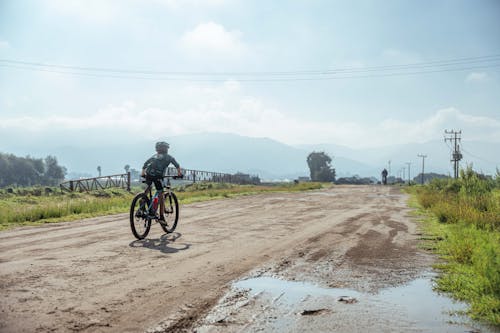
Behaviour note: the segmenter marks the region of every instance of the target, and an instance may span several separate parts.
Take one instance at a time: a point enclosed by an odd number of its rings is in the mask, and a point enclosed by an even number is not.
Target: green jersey
[[[173,157],[168,154],[164,154],[158,153],[153,156],[147,160],[144,164],[143,169],[145,169],[147,175],[154,177],[162,177],[165,173],[166,168],[172,163],[176,168],[179,168],[179,164],[177,162]]]

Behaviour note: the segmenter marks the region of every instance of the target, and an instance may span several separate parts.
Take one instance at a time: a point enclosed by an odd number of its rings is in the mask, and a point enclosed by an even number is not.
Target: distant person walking
[[[386,169],[384,168],[382,172],[382,181],[383,185],[387,185],[387,177],[388,173]]]
[[[168,154],[169,144],[165,142],[157,142],[155,147],[157,153],[150,158],[144,163],[141,176],[145,177],[146,183],[149,186],[154,182],[156,190],[158,191],[161,198],[163,197],[163,185],[162,181],[166,170],[169,165],[172,164],[176,167],[179,176],[183,176],[179,165],[175,158]],[[164,204],[164,200],[160,200],[160,220],[164,220],[164,213],[165,209]]]

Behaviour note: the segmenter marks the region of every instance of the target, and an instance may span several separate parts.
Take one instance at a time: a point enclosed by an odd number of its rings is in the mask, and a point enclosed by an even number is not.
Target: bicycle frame
[[[149,232],[152,220],[158,221],[165,233],[172,233],[175,229],[177,225],[179,216],[179,209],[178,200],[171,186],[170,178],[182,178],[182,176],[164,176],[162,180],[162,191],[156,190],[153,196],[152,186],[153,182],[146,187],[144,191],[136,195],[132,201],[130,211],[130,224],[132,232],[137,239],[144,239]],[[155,201],[159,204],[154,208]],[[160,208],[160,214],[158,214],[158,208]]]
[[[154,196],[152,193],[153,183],[149,185],[148,185],[144,192],[150,199],[150,203],[148,207],[148,211],[154,215],[156,213],[156,209],[159,207],[160,203],[158,201],[158,205],[155,210],[153,206],[154,204],[154,199],[158,197],[158,200],[164,200],[164,198],[159,198],[159,193],[161,193],[157,190],[156,189]],[[174,178],[177,176],[164,176],[163,179],[166,179],[165,184],[163,180],[162,179],[163,190],[162,192],[165,197],[165,195],[169,195],[172,193],[171,189],[171,185],[170,178]]]

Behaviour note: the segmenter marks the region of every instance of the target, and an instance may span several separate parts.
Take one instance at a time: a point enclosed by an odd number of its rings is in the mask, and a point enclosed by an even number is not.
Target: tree
[[[128,173],[130,169],[130,165],[126,164],[124,167],[124,168],[126,172],[127,173]]]
[[[336,180],[336,184],[349,184],[362,185],[373,184],[374,182],[375,181],[371,178],[365,177],[362,178],[356,175],[355,176],[349,177],[342,177]]]
[[[308,155],[307,160],[308,165],[310,170],[310,176],[312,181],[316,181],[331,182],[335,181],[335,169],[331,167],[331,163],[332,159],[324,152],[313,152]]]
[[[0,187],[7,186],[10,182],[10,164],[7,156],[3,154],[0,153]]]
[[[101,176],[101,166],[97,166],[97,170],[99,175],[100,178]]]
[[[440,179],[449,178],[449,176],[443,174],[439,174],[430,172],[426,173],[424,173],[423,180],[424,178],[424,183],[428,183],[433,179],[437,178]],[[419,173],[418,175],[413,178],[413,181],[418,184],[421,183],[422,177],[422,173]]]
[[[59,183],[59,182],[63,180],[66,173],[66,168],[59,166],[56,157],[48,155],[45,159],[45,172],[44,176],[46,184],[51,185],[55,185]]]
[[[140,176],[140,172],[137,170],[133,168],[131,168],[130,171],[132,181],[139,180]]]
[[[29,156],[23,157],[18,157],[12,154],[4,154],[0,153],[0,187],[14,185],[21,186],[44,185],[54,185],[63,180],[66,173],[66,168],[58,165],[56,157],[48,156],[44,159],[33,158]]]

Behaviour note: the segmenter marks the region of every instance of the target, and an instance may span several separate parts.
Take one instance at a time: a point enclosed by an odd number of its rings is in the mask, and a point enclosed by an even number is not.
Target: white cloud
[[[247,48],[241,39],[242,33],[238,30],[228,30],[223,26],[214,22],[199,23],[193,30],[188,31],[183,34],[180,41],[181,47],[189,53],[189,55],[199,57],[205,57],[208,55],[237,57],[243,55]]]
[[[483,82],[487,80],[488,79],[488,75],[486,73],[482,72],[472,72],[466,77],[465,81],[468,82]]]
[[[466,140],[482,140],[500,143],[500,120],[492,118],[466,114],[454,108],[437,110],[432,116],[411,122],[398,119],[387,119],[378,124],[345,122],[341,122],[331,119],[313,120],[297,116],[293,117],[284,111],[268,106],[265,100],[245,93],[244,87],[237,81],[228,81],[215,85],[194,85],[172,89],[169,93],[176,98],[157,107],[134,101],[126,101],[121,104],[104,107],[92,114],[83,116],[27,116],[21,117],[14,115],[0,117],[0,132],[52,135],[57,132],[59,136],[71,140],[80,137],[86,140],[101,140],[97,137],[89,137],[89,133],[102,133],[108,137],[125,142],[142,138],[152,140],[161,137],[203,132],[223,132],[255,137],[267,137],[291,144],[310,143],[333,143],[352,147],[383,146],[397,143],[424,142],[443,138],[444,129],[461,129]]]
[[[405,142],[424,142],[442,138],[445,129],[461,129],[468,139],[473,140],[482,140],[500,142],[500,120],[487,117],[468,115],[454,108],[448,108],[446,109],[438,110],[434,115],[416,122],[407,122],[390,119],[382,122],[381,127],[382,131],[395,138],[401,139]]]

